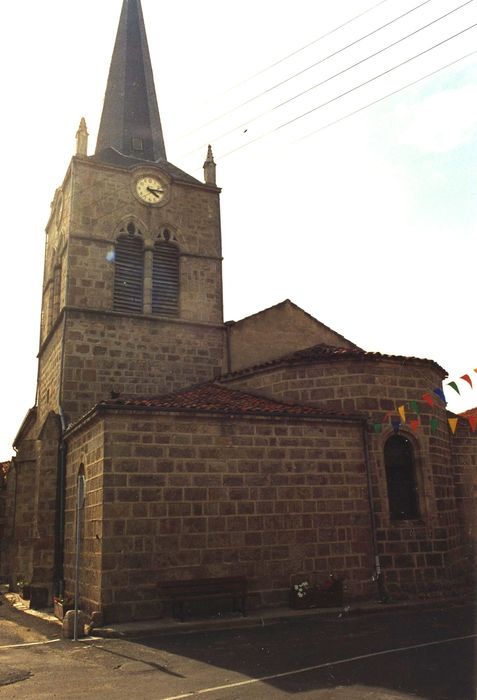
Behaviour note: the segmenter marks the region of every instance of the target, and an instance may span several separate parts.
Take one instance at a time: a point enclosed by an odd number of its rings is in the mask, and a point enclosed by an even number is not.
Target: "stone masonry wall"
[[[0,582],[4,582],[7,576],[8,566],[7,562],[6,541],[5,536],[7,517],[6,519],[7,497],[7,476],[4,470],[10,466],[7,462],[0,463]]]
[[[241,418],[110,411],[104,415],[105,440],[102,581],[102,608],[108,620],[151,618],[164,612],[155,587],[160,580],[243,574],[250,580],[250,606],[286,604],[290,584],[306,578],[322,582],[330,571],[348,578],[349,596],[358,595],[368,588],[373,564],[361,426],[354,424],[259,418]],[[68,454],[84,454],[87,475],[101,471],[101,463],[89,455],[95,439],[99,440],[98,423],[77,430],[68,441],[75,447]]]
[[[57,511],[57,482],[58,474],[59,442],[61,430],[59,418],[55,413],[50,413],[41,430],[37,444],[37,458],[36,479],[31,484],[34,496],[34,531],[33,560],[33,577],[32,582],[36,585],[49,588],[49,593],[53,593],[56,519]]]
[[[26,434],[16,443],[17,455],[13,460],[7,483],[7,500],[5,518],[4,569],[13,584],[20,579],[37,586],[46,587],[51,593],[53,589],[55,546],[56,496],[58,468],[58,444],[60,431],[59,418],[51,412],[40,429],[34,421]]]
[[[437,367],[425,362],[408,361],[349,359],[289,367],[282,366],[230,379],[227,384],[235,388],[245,388],[276,399],[339,410],[362,411],[369,416],[370,433],[369,437],[373,484],[373,496],[383,568],[390,587],[396,594],[429,591],[454,586],[454,581],[462,564],[462,542],[453,482],[453,467],[451,461],[449,430],[444,406],[436,396],[432,410],[422,399],[422,395],[441,385],[442,374]],[[421,518],[414,520],[399,521],[390,519],[383,452],[384,443],[393,431],[388,417],[379,435],[373,432],[373,424],[382,422],[388,410],[398,419],[397,407],[407,403],[407,420],[416,418],[409,407],[409,401],[417,401],[420,411],[420,426],[414,434],[407,421],[400,432],[411,441],[414,449]],[[430,427],[431,415],[438,419],[438,430],[432,435]]]
[[[230,363],[228,370],[233,371],[256,365],[298,350],[322,343],[348,348],[355,347],[352,343],[308,314],[288,300],[237,322],[228,324],[229,359]]]
[[[106,310],[112,310],[114,263],[107,254],[112,250],[121,225],[132,221],[140,231],[146,246],[152,246],[163,229],[168,228],[177,241],[181,254],[180,317],[187,320],[218,324],[222,323],[222,288],[219,198],[217,190],[170,181],[169,177],[154,166],[137,168],[130,171],[78,159],[73,159],[73,196],[69,229],[67,306]],[[139,202],[132,192],[136,176],[146,170],[150,172],[156,169],[165,181],[169,181],[170,197],[164,206],[152,207]]]
[[[111,391],[140,395],[155,395],[179,389],[198,382],[210,380],[221,371],[223,356],[223,329],[214,327],[115,314],[88,313],[72,310],[68,313],[65,337],[64,379],[61,403],[70,421],[78,418],[85,413],[97,402],[110,397]]]
[[[80,582],[81,607],[89,613],[101,608],[101,593],[103,548],[107,547],[107,541],[114,533],[114,522],[104,518],[103,493],[104,471],[111,472],[111,461],[104,459],[103,423],[99,421],[92,425],[80,436],[75,436],[68,441],[66,480],[65,532],[64,565],[65,593],[72,596],[74,591],[76,540],[75,536],[76,518],[76,496],[77,478],[82,465],[86,480],[85,505],[81,515]]]
[[[224,371],[225,331],[223,324],[219,192],[216,188],[173,181],[169,176],[152,165],[129,170],[97,163],[88,159],[74,158],[62,187],[62,196],[57,192],[49,222],[45,258],[45,290],[42,320],[42,346],[40,350],[38,400],[40,426],[50,410],[58,411],[61,405],[69,421],[79,418],[97,402],[110,396],[111,392],[150,394],[167,392],[210,379]],[[178,318],[171,320],[148,314],[129,314],[113,312],[114,260],[109,256],[119,231],[128,222],[133,222],[142,235],[146,249],[150,250],[161,231],[168,228],[180,249],[180,305]],[[164,206],[152,207],[138,201],[134,194],[134,184],[138,176],[155,169],[167,184],[170,194]],[[150,285],[145,271],[145,286]]]
[[[477,432],[472,432],[469,424],[463,419],[459,419],[457,429],[452,439],[452,456],[454,468],[454,478],[456,499],[460,518],[462,537],[465,544],[464,557],[468,564],[468,571],[475,574],[475,558],[477,547]]]
[[[7,578],[11,585],[15,585],[19,579],[30,583],[33,576],[33,557],[35,510],[34,487],[36,479],[36,440],[25,440],[12,462],[7,481],[7,486],[3,551],[3,573]]]
[[[50,411],[58,412],[59,408],[63,336],[64,321],[60,321],[52,332],[49,339],[40,350],[39,359],[39,377],[37,403],[38,403],[38,426],[41,427],[47,416]]]

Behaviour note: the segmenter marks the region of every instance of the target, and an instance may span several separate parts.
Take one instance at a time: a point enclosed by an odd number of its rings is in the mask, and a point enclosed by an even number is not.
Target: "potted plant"
[[[58,619],[63,620],[66,613],[74,608],[74,602],[72,597],[67,595],[59,596],[54,595],[53,598],[54,614]]]
[[[290,592],[290,607],[294,609],[304,609],[318,607],[341,607],[343,604],[343,580],[337,578],[331,573],[327,579],[321,584],[312,585],[308,580],[292,585]]]

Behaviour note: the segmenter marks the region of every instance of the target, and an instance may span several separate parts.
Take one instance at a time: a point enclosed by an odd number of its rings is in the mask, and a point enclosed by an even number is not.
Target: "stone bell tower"
[[[77,150],[63,184],[56,195],[48,228],[40,365],[39,406],[41,417],[61,406],[70,421],[79,417],[97,402],[114,392],[132,394],[158,394],[211,378],[222,369],[223,333],[219,190],[210,174],[211,151],[208,155],[207,182],[203,184],[167,161],[166,153],[140,0],[124,0],[107,86],[95,154],[87,157],[87,127],[83,120],[77,135]]]
[[[158,395],[213,378],[223,370],[224,332],[222,304],[222,262],[219,199],[212,154],[208,152],[205,182],[201,182],[169,162],[167,158],[140,0],[124,0],[114,48],[95,153],[88,156],[88,131],[83,118],[76,135],[77,147],[65,177],[54,197],[46,235],[37,399],[16,437],[17,505],[16,532],[11,531],[11,569],[23,577],[48,586],[61,575],[62,508],[61,461],[62,430],[112,394]]]

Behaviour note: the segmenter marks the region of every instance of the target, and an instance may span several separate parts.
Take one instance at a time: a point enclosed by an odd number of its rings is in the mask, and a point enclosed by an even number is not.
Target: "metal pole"
[[[79,577],[80,555],[81,529],[81,511],[84,505],[85,493],[85,477],[79,474],[77,484],[76,518],[76,549],[74,599],[75,608],[74,613],[74,641],[77,641],[78,622],[79,592]]]
[[[370,518],[372,543],[375,567],[375,580],[377,584],[379,598],[382,603],[388,602],[388,595],[384,583],[384,576],[380,564],[379,550],[376,529],[376,519],[373,501],[373,489],[370,464],[369,443],[367,428],[367,419],[363,423],[363,439],[365,455],[365,464],[367,483],[367,492]]]

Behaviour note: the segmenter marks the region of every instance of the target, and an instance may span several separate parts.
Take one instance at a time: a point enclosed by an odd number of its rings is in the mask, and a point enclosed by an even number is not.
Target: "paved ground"
[[[173,700],[201,697],[207,700],[360,700],[404,700],[419,698],[429,700],[475,700],[475,627],[472,607],[467,605],[367,615],[334,617],[313,616],[267,624],[261,627],[226,630],[199,631],[166,636],[134,639],[93,639],[78,643],[58,640],[58,627],[13,610],[5,603],[0,608],[0,698],[7,700],[14,698],[25,700],[99,698]],[[31,646],[10,646],[18,644],[35,644]]]

